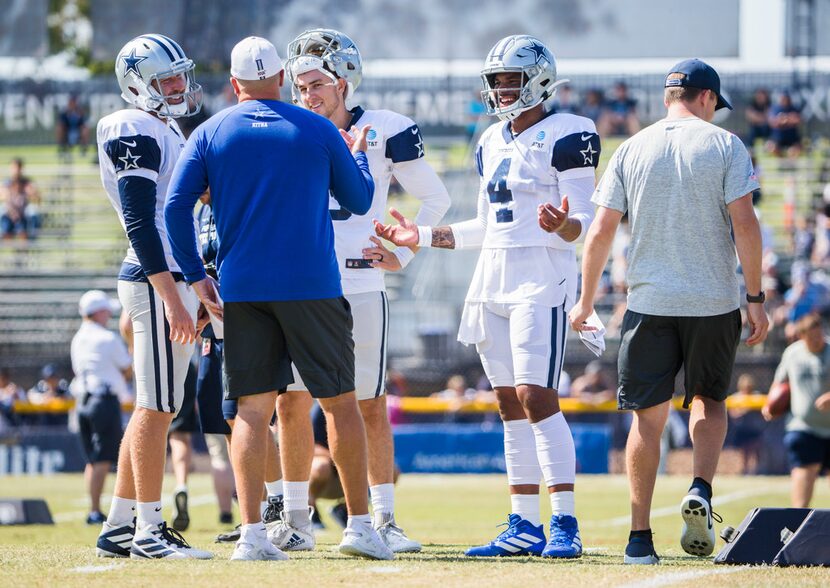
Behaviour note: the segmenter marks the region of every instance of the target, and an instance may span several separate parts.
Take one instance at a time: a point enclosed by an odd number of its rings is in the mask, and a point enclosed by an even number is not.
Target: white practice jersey
[[[423,141],[418,126],[408,117],[386,110],[364,110],[359,107],[352,110],[353,117],[347,128],[371,125],[371,129],[367,135],[367,155],[370,171],[375,185],[371,209],[364,215],[353,215],[331,198],[330,211],[335,233],[335,246],[344,295],[385,290],[383,270],[372,268],[363,257],[362,249],[374,246],[368,237],[375,236],[373,219],[384,221],[386,217],[388,191],[392,175],[411,194],[422,201],[421,209],[415,219],[416,223],[431,225],[438,223],[449,207],[450,201],[446,189],[434,171],[425,160]]]
[[[166,262],[170,271],[176,272],[180,270],[172,255],[163,216],[168,184],[177,160],[184,146],[185,140],[175,120],[169,118],[162,120],[138,109],[124,109],[102,118],[97,125],[97,138],[101,178],[108,197],[117,213],[122,226],[126,232],[125,212],[123,208],[118,183],[122,178],[136,176],[148,179],[156,183],[155,204],[155,227],[160,237]],[[140,262],[131,244],[123,262],[140,267]]]
[[[549,115],[514,138],[506,121],[492,125],[482,135],[476,153],[480,184],[477,219],[452,225],[458,247],[481,245],[482,250],[466,299],[467,303],[531,303],[554,307],[575,302],[577,274],[575,242],[569,243],[556,234],[544,231],[538,224],[538,205],[548,203],[560,208],[563,194],[568,196],[569,217],[581,221],[583,239],[595,213],[590,199],[595,183],[595,170],[600,156],[600,142],[593,122],[587,118],[563,113]],[[459,338],[466,342],[477,342],[470,329],[480,333],[478,313],[466,313]]]

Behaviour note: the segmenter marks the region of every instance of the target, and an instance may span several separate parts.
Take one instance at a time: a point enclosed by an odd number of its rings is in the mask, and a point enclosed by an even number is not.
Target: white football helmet
[[[202,90],[200,85],[195,82],[193,75],[195,64],[175,41],[161,34],[145,34],[132,39],[121,49],[116,59],[115,72],[124,100],[142,110],[154,113],[161,117],[177,118],[195,115],[202,109]],[[185,83],[185,91],[179,94],[163,95],[161,81],[174,76],[183,76]]]
[[[292,92],[295,102],[299,102],[299,97],[296,92],[296,76],[320,67],[311,67],[317,62],[307,59],[301,59],[305,56],[312,56],[320,59],[324,66],[323,72],[332,77],[345,79],[347,83],[347,96],[351,96],[362,80],[362,60],[358,49],[352,40],[344,34],[336,30],[319,28],[305,31],[288,44],[287,53],[286,71],[292,86]]]
[[[497,115],[502,121],[511,121],[523,112],[540,104],[552,97],[557,86],[567,83],[567,80],[556,81],[556,66],[554,57],[544,44],[536,38],[528,35],[511,35],[500,40],[489,52],[481,73],[484,90],[480,93],[488,115]],[[495,88],[495,74],[517,72],[523,74],[520,88]],[[499,93],[506,92],[519,92],[518,100],[506,106],[500,106]]]

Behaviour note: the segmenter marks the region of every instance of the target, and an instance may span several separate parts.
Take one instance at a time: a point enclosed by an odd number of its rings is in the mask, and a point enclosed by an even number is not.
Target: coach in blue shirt
[[[277,530],[264,527],[260,514],[268,426],[279,391],[292,382],[291,361],[330,418],[340,450],[334,452],[344,483],[350,513],[368,522],[343,543],[374,544],[369,521],[365,433],[354,393],[354,360],[351,310],[342,295],[329,210],[329,195],[354,214],[365,214],[370,208],[374,187],[365,154],[367,127],[355,131],[353,155],[334,125],[319,115],[279,101],[284,72],[274,45],[264,39],[249,36],[234,47],[231,57],[231,83],[240,103],[213,116],[193,132],[177,164],[169,187],[165,218],[174,257],[208,309],[225,320],[225,367],[228,398],[239,399],[237,420],[233,430],[231,448],[242,519],[241,537],[231,559],[284,559],[288,557],[268,540]],[[207,278],[198,252],[192,214],[196,201],[209,185],[219,244],[216,261],[224,306]],[[293,461],[310,464],[313,440],[307,409],[304,414],[279,414],[284,451],[285,480],[308,480],[309,471],[293,472]],[[365,549],[361,554],[387,559],[385,552],[369,553]],[[314,548],[314,538],[305,538],[304,549]]]

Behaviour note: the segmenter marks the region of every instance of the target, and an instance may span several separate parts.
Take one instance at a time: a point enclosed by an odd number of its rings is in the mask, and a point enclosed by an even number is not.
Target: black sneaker
[[[348,521],[348,510],[345,502],[339,502],[333,506],[329,510],[329,514],[335,521],[339,525],[344,529],[346,528]]]
[[[219,543],[224,542],[235,543],[240,539],[241,535],[241,525],[237,525],[233,530],[226,533],[221,533],[216,537],[215,542]]]
[[[174,504],[172,524],[172,528],[177,531],[185,531],[189,526],[188,499],[188,495],[186,491],[179,491],[174,496]]]
[[[314,530],[324,530],[325,526],[318,512],[315,507],[312,512],[310,518]]]
[[[651,539],[645,537],[635,536],[630,538],[625,550],[624,564],[655,565],[660,563],[660,558],[656,553]]]
[[[263,523],[268,524],[281,520],[281,514],[284,508],[284,498],[282,494],[277,496],[269,496],[267,500],[268,504],[262,516]]]
[[[227,525],[232,524],[233,520],[233,514],[230,512],[221,512],[219,518],[219,523],[223,525]]]
[[[99,511],[94,511],[89,513],[86,519],[86,524],[90,525],[94,525],[101,524],[106,520],[106,516]]]

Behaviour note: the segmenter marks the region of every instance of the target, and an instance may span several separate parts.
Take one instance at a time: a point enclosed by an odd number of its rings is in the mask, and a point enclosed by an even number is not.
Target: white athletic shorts
[[[534,304],[512,304],[484,303],[484,340],[477,347],[485,373],[493,387],[512,387],[522,384],[527,384],[558,389],[566,346],[567,316],[563,306],[553,308]]]
[[[118,296],[123,309],[128,313],[132,321],[134,354],[133,358],[136,390],[136,406],[161,412],[177,413],[181,409],[184,396],[184,384],[190,360],[194,352],[194,346],[174,343],[169,339],[169,327],[165,315],[162,300],[149,283],[118,280]],[[177,282],[176,286],[180,297],[195,323],[199,302],[195,292],[184,282]]]
[[[388,325],[389,312],[387,296],[384,290],[346,295],[345,296],[350,305],[353,318],[353,332],[355,359],[355,383],[357,400],[365,400],[375,398],[385,393],[385,383]],[[294,383],[288,386],[288,391],[307,390],[296,368],[292,365]]]

